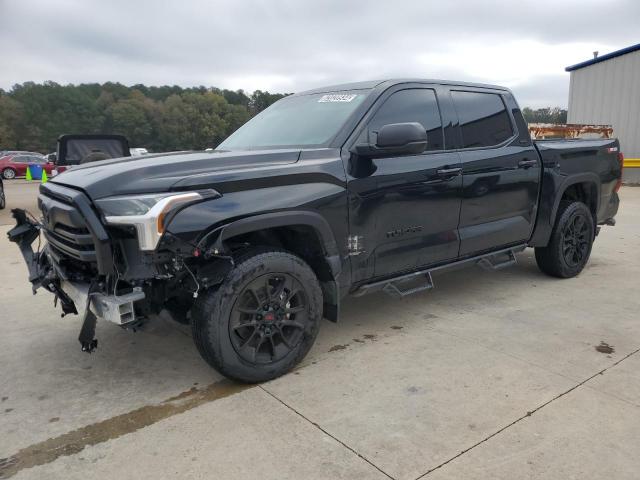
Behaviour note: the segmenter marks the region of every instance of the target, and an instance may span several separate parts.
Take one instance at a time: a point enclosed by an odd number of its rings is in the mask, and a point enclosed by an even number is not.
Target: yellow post
[[[46,172],[47,171],[43,168],[42,172],[41,181],[42,184],[46,183],[48,180]]]
[[[29,181],[33,180],[31,172],[29,166],[27,166],[26,173],[26,180]]]

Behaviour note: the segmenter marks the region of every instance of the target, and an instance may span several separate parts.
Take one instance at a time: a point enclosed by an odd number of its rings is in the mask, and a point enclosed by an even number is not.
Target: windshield
[[[368,94],[369,90],[354,90],[337,92],[285,97],[269,107],[245,124],[219,145],[217,149],[224,150],[284,147],[297,147],[326,146],[339,131],[349,117]]]

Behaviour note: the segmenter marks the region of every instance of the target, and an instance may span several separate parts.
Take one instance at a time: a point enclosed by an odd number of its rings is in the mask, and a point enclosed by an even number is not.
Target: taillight
[[[622,176],[624,165],[624,156],[622,152],[618,152],[618,160],[620,164],[620,178],[618,179],[614,188],[614,192],[618,192],[622,185]]]

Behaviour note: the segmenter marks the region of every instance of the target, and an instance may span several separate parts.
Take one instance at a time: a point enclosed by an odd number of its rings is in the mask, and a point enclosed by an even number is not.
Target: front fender
[[[259,230],[277,227],[300,225],[311,227],[317,234],[322,244],[325,256],[330,264],[334,275],[340,273],[342,243],[339,239],[346,236],[347,227],[346,208],[346,191],[343,186],[330,183],[305,183],[293,185],[283,185],[275,187],[225,193],[221,198],[214,199],[188,206],[177,213],[166,227],[170,238],[179,238],[186,244],[193,246],[206,247],[216,244],[220,250],[225,240],[234,236]]]

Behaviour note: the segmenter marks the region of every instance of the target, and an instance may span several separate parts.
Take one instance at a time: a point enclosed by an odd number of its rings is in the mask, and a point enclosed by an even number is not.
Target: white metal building
[[[608,124],[613,126],[614,136],[619,138],[625,159],[625,180],[636,183],[640,181],[640,43],[602,56],[596,56],[592,59],[566,68],[570,75],[570,86],[568,112],[568,123],[591,124]]]

